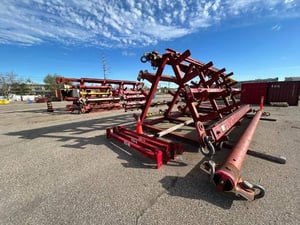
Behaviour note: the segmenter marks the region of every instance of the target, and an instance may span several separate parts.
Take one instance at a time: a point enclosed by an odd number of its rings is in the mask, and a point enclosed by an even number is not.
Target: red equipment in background
[[[55,79],[57,83],[64,83],[65,88],[61,90],[63,99],[64,100],[73,102],[73,104],[67,106],[68,110],[72,111],[77,110],[82,113],[99,111],[115,109],[119,109],[123,107],[127,110],[141,107],[145,102],[145,98],[147,93],[142,90],[143,84],[142,82],[129,81],[119,80],[97,79],[91,78],[69,78],[59,77]]]

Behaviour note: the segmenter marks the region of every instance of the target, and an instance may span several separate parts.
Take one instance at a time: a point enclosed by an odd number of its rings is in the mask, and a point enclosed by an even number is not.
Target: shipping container
[[[240,100],[242,104],[260,104],[261,98],[263,95],[264,97],[264,102],[266,102],[268,86],[268,83],[266,82],[262,82],[260,83],[242,83],[241,88],[241,98]]]
[[[300,88],[300,82],[298,81],[286,81],[282,82],[272,82],[268,84],[268,88],[267,103],[269,104],[273,102],[287,102],[289,105],[294,106],[298,105]]]

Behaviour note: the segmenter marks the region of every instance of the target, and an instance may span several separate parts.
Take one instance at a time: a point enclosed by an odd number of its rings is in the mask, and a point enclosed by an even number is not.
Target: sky
[[[55,74],[66,77],[75,78],[87,77],[92,78],[104,78],[103,65],[105,65],[107,79],[131,80],[135,81],[140,70],[156,71],[147,63],[141,63],[140,58],[145,52],[159,51],[162,55],[167,47],[182,53],[189,48],[191,52],[191,57],[205,63],[212,61],[217,68],[226,68],[226,72],[234,72],[233,78],[240,81],[245,80],[271,78],[277,77],[283,81],[285,77],[300,76],[300,0],[144,0],[5,0],[1,0],[0,9],[0,74],[12,72],[24,79],[30,78],[34,83],[43,83],[44,77],[48,74]]]

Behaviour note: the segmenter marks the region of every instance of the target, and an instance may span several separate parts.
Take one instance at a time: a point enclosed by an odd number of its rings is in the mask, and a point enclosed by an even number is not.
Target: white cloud
[[[136,53],[134,52],[130,52],[125,50],[124,51],[123,50],[121,54],[123,55],[121,56],[136,56]]]
[[[216,11],[219,9],[220,4],[220,0],[217,0],[213,3],[212,8],[215,12]]]
[[[189,0],[159,0],[155,1],[147,0],[135,0],[113,1],[107,5],[105,1],[91,0],[75,0],[71,1],[57,0],[2,0],[0,7],[0,44],[11,44],[32,45],[50,41],[59,42],[65,45],[86,45],[104,47],[115,47],[144,46],[157,43],[161,40],[168,40],[184,36],[203,28],[212,26],[217,23],[226,23],[226,20],[235,17],[246,17],[249,15],[259,15],[260,18],[274,16],[284,17],[285,16],[300,16],[299,3],[297,6],[296,0],[204,0],[199,1]],[[272,30],[281,30],[279,26],[272,28]]]
[[[275,24],[277,25],[272,26],[271,30],[276,31],[280,31],[281,30],[281,26],[279,24]]]

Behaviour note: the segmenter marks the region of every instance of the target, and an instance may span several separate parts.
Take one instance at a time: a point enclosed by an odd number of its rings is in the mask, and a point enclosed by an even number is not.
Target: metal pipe
[[[240,177],[240,172],[244,159],[246,155],[258,123],[262,114],[262,110],[258,110],[256,114],[238,142],[223,164],[216,172],[213,179],[216,185],[218,191],[232,191],[237,185],[239,181]]]
[[[278,156],[267,154],[269,153],[260,152],[249,149],[248,148],[247,154],[255,157],[267,160],[273,162],[281,164],[285,164],[286,162],[286,157],[282,156]],[[231,149],[235,146],[229,143],[225,142],[223,143],[222,144],[222,148],[226,148]]]

